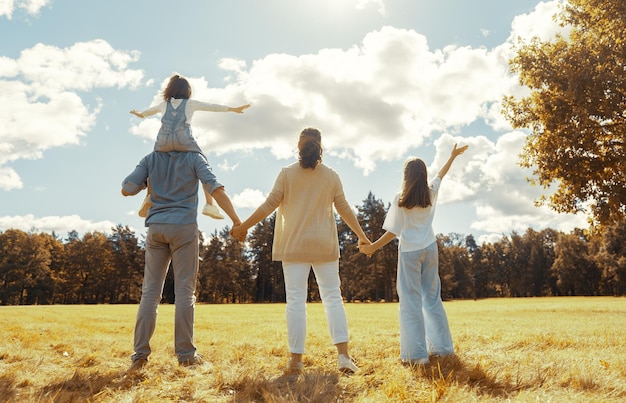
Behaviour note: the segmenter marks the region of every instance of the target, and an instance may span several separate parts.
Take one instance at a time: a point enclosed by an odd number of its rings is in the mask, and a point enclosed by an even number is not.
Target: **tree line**
[[[538,231],[528,228],[524,234],[512,233],[495,242],[478,244],[473,236],[454,233],[438,236],[442,296],[446,299],[468,299],[472,298],[591,295],[626,296],[626,222],[622,221],[593,232],[581,229],[566,233],[550,229]],[[127,226],[117,225],[109,235],[97,231],[85,233],[81,239],[76,231],[71,231],[64,240],[54,234],[9,229],[0,233],[0,305],[136,303],[140,300],[144,261],[144,242]],[[272,262],[271,255],[275,215],[252,227],[246,243],[241,243],[228,235],[228,227],[213,233],[208,240],[200,239],[200,266],[197,291],[197,302],[212,303],[250,303],[285,302],[285,296],[281,262]],[[344,222],[338,219],[338,234],[341,254],[340,273],[344,298],[348,301],[396,301],[397,240],[369,257],[358,252],[357,239]],[[382,226],[388,207],[371,193],[356,210],[358,219],[369,238],[374,241],[383,233]],[[163,302],[173,303],[173,277],[170,270],[163,293]],[[312,273],[309,300],[320,300]]]

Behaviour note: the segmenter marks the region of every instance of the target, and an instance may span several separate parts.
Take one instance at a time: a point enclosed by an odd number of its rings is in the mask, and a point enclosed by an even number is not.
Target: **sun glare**
[[[373,9],[381,14],[385,14],[384,0],[322,0],[317,4],[321,4],[322,8],[330,15],[335,16],[339,16],[351,13],[357,11],[363,11],[367,9]]]

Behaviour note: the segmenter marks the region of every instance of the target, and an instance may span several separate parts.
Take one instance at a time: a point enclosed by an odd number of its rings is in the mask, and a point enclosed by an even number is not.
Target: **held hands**
[[[234,225],[232,229],[230,230],[229,234],[240,242],[244,242],[247,236],[247,230],[242,227],[240,222],[239,224]]]
[[[369,257],[370,257],[372,253],[376,250],[372,245],[371,241],[367,238],[362,239],[361,237],[358,244],[358,248],[360,252],[365,254]]]
[[[365,244],[359,245],[359,251],[369,257],[378,249],[376,248],[370,243],[371,244]]]

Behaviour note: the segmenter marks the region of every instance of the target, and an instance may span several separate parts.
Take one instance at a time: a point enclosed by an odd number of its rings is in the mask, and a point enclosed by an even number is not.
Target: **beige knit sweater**
[[[334,215],[333,205],[341,217],[353,213],[344,195],[342,184],[338,174],[332,169],[321,163],[314,169],[303,169],[297,162],[281,169],[272,190],[260,209],[269,215],[278,207],[275,227],[272,256],[274,261],[301,262],[325,262],[337,260],[340,256],[339,251],[337,227]]]

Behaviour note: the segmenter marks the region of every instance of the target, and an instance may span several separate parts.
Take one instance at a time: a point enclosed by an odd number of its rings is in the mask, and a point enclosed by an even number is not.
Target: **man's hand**
[[[235,225],[230,231],[230,235],[236,239],[241,242],[244,242],[247,236],[247,230],[246,230],[240,225]]]

